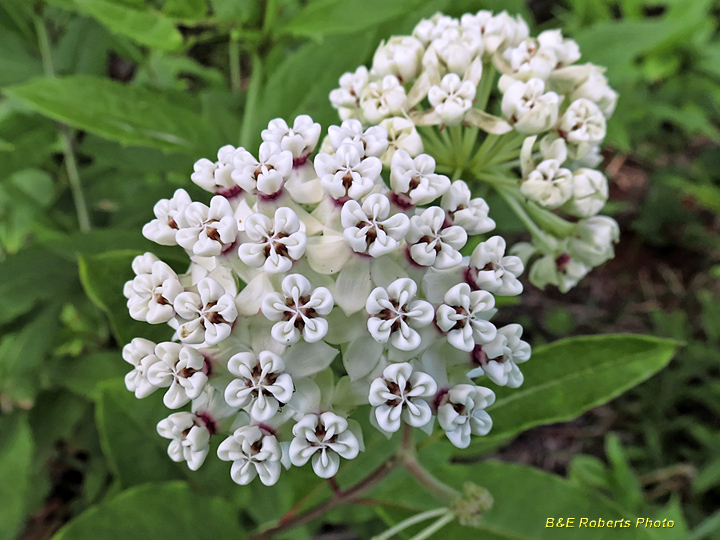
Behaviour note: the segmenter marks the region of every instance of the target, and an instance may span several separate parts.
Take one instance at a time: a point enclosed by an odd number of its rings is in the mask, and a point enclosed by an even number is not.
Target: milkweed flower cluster
[[[383,125],[365,129],[356,118],[331,127],[317,152],[321,127],[303,114],[290,125],[277,118],[264,131],[257,156],[243,148],[222,147],[216,161],[200,159],[190,179],[210,193],[209,204],[192,200],[183,188],[154,206],[155,218],[142,229],[146,237],[162,245],[178,245],[189,255],[189,266],[181,274],[149,252],[133,260],[134,277],[123,289],[132,318],[152,324],[168,324],[174,331],[171,341],[158,343],[135,337],[122,351],[131,368],[125,384],[139,399],[162,391],[164,405],[173,412],[158,424],[158,434],[170,440],[168,456],[194,470],[203,465],[213,438],[218,437],[217,457],[232,463],[230,473],[235,482],[245,485],[257,477],[267,486],[276,483],[284,467],[310,465],[319,477],[335,476],[342,460],[354,459],[364,448],[362,428],[350,415],[364,405],[374,428],[389,436],[405,424],[429,432],[440,428],[454,445],[467,448],[473,435],[486,435],[493,425],[486,408],[495,401],[491,385],[518,387],[524,379],[518,366],[531,357],[519,324],[495,327],[495,297],[521,294],[522,260],[508,253],[504,238],[491,234],[496,225],[483,198],[473,197],[466,182],[437,173],[434,158],[394,140]]]
[[[606,121],[613,113],[618,95],[608,84],[603,68],[590,63],[578,63],[581,57],[578,43],[563,36],[560,30],[545,30],[536,37],[530,36],[528,25],[522,18],[483,10],[457,19],[439,13],[417,25],[410,36],[394,36],[376,49],[370,69],[364,66],[339,78],[340,87],[332,91],[329,98],[343,120],[358,119],[365,127],[382,126],[396,134],[393,144],[413,157],[424,151],[436,158],[436,171],[465,179],[474,187],[481,183],[500,192],[532,234],[532,243],[519,245],[514,252],[531,264],[529,278],[539,288],[551,283],[565,293],[591,270],[614,256],[613,244],[619,240],[619,229],[613,219],[598,215],[608,199],[608,179],[596,168],[601,162],[600,147],[606,135]]]

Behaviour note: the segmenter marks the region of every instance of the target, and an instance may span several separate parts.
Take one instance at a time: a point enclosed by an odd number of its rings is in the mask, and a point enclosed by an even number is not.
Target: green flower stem
[[[81,182],[76,159],[72,146],[72,137],[69,128],[64,124],[59,124],[59,129],[64,158],[64,163],[75,208],[80,231],[87,234],[91,229],[90,217]],[[49,39],[44,19],[38,15],[34,15],[33,19],[37,34],[38,41],[45,77],[54,78],[55,76]]]
[[[249,146],[255,131],[253,124],[253,120],[255,117],[254,111],[257,105],[262,85],[263,73],[263,67],[261,59],[257,52],[253,50],[252,57],[252,74],[250,80],[247,97],[245,105],[240,135],[240,146],[245,147]]]
[[[550,211],[539,206],[535,202],[527,201],[525,205],[530,215],[545,229],[550,231],[555,235],[559,237],[565,237],[572,236],[575,232],[576,228],[576,224],[568,221]]]
[[[430,536],[455,519],[455,517],[452,513],[448,513],[427,528],[411,538],[410,540],[424,540],[430,537]]]
[[[476,100],[475,107],[486,111],[489,98],[493,88],[497,71],[495,67],[492,63],[483,63],[483,71],[476,94]]]
[[[418,514],[404,520],[381,534],[373,537],[371,540],[389,540],[396,534],[401,531],[402,531],[411,526],[426,520],[437,517],[444,517],[451,512],[446,508],[438,508]]]
[[[553,239],[543,231],[527,213],[522,203],[518,198],[518,194],[513,190],[505,186],[501,186],[495,185],[496,192],[497,191],[527,228],[535,240],[544,247],[546,251],[553,252],[555,247]]]
[[[519,179],[507,176],[502,176],[480,172],[476,172],[475,177],[479,180],[493,184],[497,185],[518,186],[518,180]]]
[[[240,46],[240,38],[239,31],[233,29],[230,35],[229,48],[229,64],[231,87],[233,93],[238,94],[242,91],[241,69]]]

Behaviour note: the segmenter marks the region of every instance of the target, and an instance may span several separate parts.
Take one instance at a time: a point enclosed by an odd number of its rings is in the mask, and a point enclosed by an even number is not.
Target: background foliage
[[[526,369],[526,385],[490,410],[497,424],[491,434],[461,453],[441,442],[424,441],[420,459],[457,486],[470,477],[490,489],[497,501],[478,532],[444,529],[442,534],[488,538],[556,538],[556,531],[543,529],[546,517],[573,515],[668,518],[676,521],[674,530],[636,532],[635,538],[720,539],[720,436],[719,179],[720,47],[717,0],[532,0],[307,0],[3,0],[0,7],[0,502],[0,539],[163,538],[241,538],[257,527],[331,496],[329,487],[303,469],[282,476],[283,489],[234,486],[225,463],[210,459],[197,474],[171,462],[154,430],[162,408],[152,397],[140,402],[124,389],[119,348],[132,337],[159,330],[130,320],[121,291],[133,256],[150,248],[168,261],[182,261],[177,252],[152,245],[139,234],[156,201],[182,185],[197,199],[205,197],[188,182],[193,161],[228,143],[257,148],[260,131],[270,118],[309,113],[325,127],[338,121],[326,98],[342,73],[368,61],[381,38],[409,32],[419,19],[440,10],[452,15],[488,8],[523,13],[537,30],[559,26],[579,42],[585,60],[608,66],[607,76],[622,96],[609,128],[605,167],[612,178],[612,213],[624,230],[617,256],[568,295],[528,288],[521,304],[507,310],[506,317],[523,322],[530,342],[537,345],[570,335],[633,332],[674,339],[616,337],[571,339],[537,349]],[[289,531],[286,538],[305,538],[320,531],[340,530],[348,538],[367,538],[410,514],[433,507],[432,500],[414,490],[408,474],[399,470],[371,493],[374,504],[336,509],[322,520]],[[368,453],[341,468],[339,485],[349,486],[395,449],[381,437],[368,440]],[[667,365],[678,341],[685,343],[664,371],[609,404],[600,406]],[[618,532],[597,529],[582,538],[615,538]]]

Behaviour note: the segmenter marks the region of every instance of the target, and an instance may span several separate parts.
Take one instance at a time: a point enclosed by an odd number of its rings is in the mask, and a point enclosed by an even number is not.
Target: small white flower
[[[345,198],[360,199],[370,193],[381,174],[382,164],[379,158],[372,156],[363,158],[357,144],[345,143],[339,147],[334,155],[323,153],[316,155],[314,163],[316,172],[321,181],[321,185],[330,196],[337,200],[341,200]]]
[[[583,98],[573,101],[560,119],[558,129],[559,135],[572,144],[582,144],[584,143],[595,144],[602,142],[606,134],[606,119],[599,107],[594,103],[587,99]]]
[[[492,11],[482,10],[475,14],[464,14],[461,18],[461,24],[464,28],[474,30],[482,36],[485,53],[491,57],[498,49],[503,48],[515,47],[529,35],[529,29],[526,22],[519,15],[513,18],[506,11],[493,15]]]
[[[450,179],[443,175],[435,174],[435,160],[427,154],[421,154],[413,159],[407,151],[399,148],[392,157],[390,183],[393,191],[398,197],[408,201],[412,205],[421,205],[428,204],[444,194],[450,186]]]
[[[349,119],[342,122],[341,126],[330,126],[328,133],[328,139],[333,150],[335,153],[345,143],[354,143],[362,149],[362,157],[374,156],[379,158],[384,154],[388,147],[388,134],[386,130],[382,125],[378,126],[371,126],[367,130],[363,131],[362,123],[358,120],[354,119]]]
[[[554,209],[564,205],[573,195],[573,174],[570,170],[560,167],[560,162],[554,158],[540,162],[536,167],[520,185],[520,192],[526,197],[544,207]]]
[[[556,286],[563,294],[571,289],[583,278],[587,275],[592,268],[589,266],[573,258],[567,253],[562,251],[558,254],[548,254],[535,261],[530,268],[528,278],[537,287],[542,289],[549,284]]]
[[[171,440],[168,449],[168,454],[171,459],[176,462],[186,461],[191,470],[197,470],[203,463],[209,451],[210,433],[202,420],[193,413],[185,412],[172,413],[168,418],[158,423],[157,431],[160,436]]]
[[[343,206],[341,213],[341,223],[344,228],[343,235],[347,243],[355,252],[368,254],[374,257],[378,257],[395,251],[409,230],[409,219],[405,214],[399,213],[389,217],[390,209],[390,202],[385,195],[376,193],[367,197],[362,206],[356,200],[349,200]]]
[[[178,217],[192,201],[187,192],[183,189],[179,189],[175,191],[172,199],[162,199],[155,204],[153,211],[156,218],[150,222],[143,226],[142,233],[148,239],[162,245],[177,245],[176,238],[176,234],[179,228],[177,223]]]
[[[494,340],[488,344],[476,346],[472,356],[474,361],[481,366],[468,373],[469,377],[473,378],[484,374],[496,384],[513,388],[520,387],[523,381],[523,376],[517,365],[530,359],[531,353],[530,345],[526,342],[521,340],[523,329],[519,324],[510,324],[497,330],[497,334]]]
[[[318,142],[321,131],[321,127],[319,123],[314,122],[310,116],[306,115],[300,115],[295,118],[292,129],[284,120],[279,118],[270,121],[267,129],[263,130],[261,134],[263,141],[276,143],[284,151],[290,151],[293,156],[295,164],[302,162],[311,154]]]
[[[432,266],[438,269],[448,269],[459,265],[462,261],[462,256],[459,251],[467,241],[467,232],[462,227],[455,225],[445,226],[446,216],[441,207],[433,206],[422,211],[422,213],[411,218],[406,240],[409,246],[410,257],[420,266]]]
[[[483,50],[483,41],[479,34],[457,26],[445,29],[438,37],[434,38],[423,58],[423,63],[426,69],[434,68],[443,73],[452,73],[460,75],[464,75],[469,72],[473,62],[479,63]]]
[[[591,67],[585,79],[580,82],[568,97],[572,102],[582,98],[587,99],[597,104],[600,109],[607,119],[614,113],[618,98],[618,93],[609,86],[608,81],[603,73],[603,69],[596,66],[590,65]]]
[[[560,98],[555,92],[545,92],[545,82],[538,78],[532,78],[527,82],[517,81],[509,86],[502,99],[501,108],[504,115],[519,133],[528,134],[540,133],[549,129],[557,122]]]
[[[596,267],[614,257],[614,251],[613,244],[619,240],[619,226],[615,220],[606,216],[595,216],[587,219],[583,219],[578,222],[574,235],[568,240],[568,253],[573,259],[592,267]]]
[[[422,140],[415,126],[414,122],[404,117],[394,117],[383,120],[380,125],[386,129],[388,137],[388,150],[381,157],[383,165],[389,167],[395,152],[399,149],[406,151],[412,158],[423,152],[423,145]]]
[[[128,300],[127,305],[130,314],[133,319],[147,322],[151,324],[157,324],[169,321],[175,314],[173,303],[177,295],[184,291],[176,273],[166,264],[150,253],[134,258],[132,265],[137,277],[125,283],[123,293]]]
[[[587,168],[581,168],[574,171],[573,176],[573,192],[572,197],[565,208],[570,214],[580,217],[589,217],[598,213],[604,206],[607,201],[609,192],[607,178],[599,171]]]
[[[410,363],[397,363],[390,365],[383,370],[382,375],[371,383],[368,399],[370,405],[374,407],[374,414],[379,426],[385,431],[392,433],[400,430],[402,420],[414,427],[423,427],[432,419],[432,412],[426,399],[434,396],[437,390],[437,384],[431,376],[425,373],[414,371]]]
[[[342,75],[339,80],[340,88],[331,91],[329,96],[332,106],[337,109],[341,119],[357,118],[361,116],[360,105],[360,96],[369,82],[369,74],[366,66],[359,66],[355,72],[349,72]]]
[[[431,41],[440,37],[444,31],[450,28],[458,28],[460,24],[458,20],[441,13],[437,13],[429,19],[424,19],[419,22],[411,34],[427,46]]]
[[[193,202],[187,206],[177,220],[178,230],[176,236],[177,243],[188,251],[195,255],[205,257],[218,256],[235,241],[238,233],[237,224],[231,205],[225,197],[217,195],[211,199],[209,207],[200,202]]]
[[[438,422],[452,444],[459,448],[467,448],[471,440],[471,435],[486,435],[492,427],[492,419],[484,409],[491,405],[495,402],[495,394],[489,389],[469,384],[459,384],[449,390],[444,397],[437,411]]]
[[[236,184],[246,191],[252,193],[256,191],[260,194],[266,196],[274,195],[282,189],[285,182],[289,177],[293,167],[293,152],[282,149],[280,145],[273,141],[266,141],[261,144],[259,150],[259,161],[249,152],[242,148],[238,149],[234,156],[233,162],[235,169],[232,173],[232,177]]]
[[[374,54],[372,66],[372,72],[379,76],[392,75],[396,76],[403,82],[411,81],[417,77],[421,69],[421,62],[425,49],[422,42],[411,36],[394,36],[387,42],[382,42]]]
[[[299,466],[306,464],[312,457],[312,466],[315,473],[322,478],[329,478],[335,475],[339,469],[340,457],[347,459],[354,459],[359,454],[360,444],[357,438],[349,429],[348,421],[332,412],[325,412],[319,415],[309,414],[303,417],[293,428],[294,438],[290,445],[289,454],[292,465]]]
[[[550,47],[543,47],[536,39],[526,38],[516,46],[505,50],[502,55],[502,58],[506,63],[507,68],[503,71],[508,71],[514,78],[526,81],[533,78],[537,78],[543,80],[547,79],[558,64],[558,57],[555,49]]]
[[[237,353],[228,360],[228,371],[237,377],[226,388],[224,392],[225,401],[231,406],[245,409],[254,421],[265,422],[271,418],[289,401],[293,394],[294,388],[292,377],[284,372],[285,364],[281,357],[270,351],[265,350],[256,355],[251,352],[245,352]]]
[[[410,278],[400,278],[391,283],[387,288],[377,287],[370,294],[366,302],[366,311],[371,316],[368,320],[367,325],[369,332],[376,341],[382,343],[390,342],[396,348],[405,351],[411,351],[420,347],[421,337],[414,328],[423,328],[432,322],[434,315],[433,307],[429,302],[422,300],[413,300],[417,293],[417,284]]]
[[[209,345],[215,345],[229,336],[232,329],[232,325],[238,316],[234,295],[228,294],[218,282],[208,277],[199,281],[197,285],[198,293],[190,292],[183,292],[176,297],[174,305],[179,318],[177,331],[179,337],[183,342],[196,344],[205,342]]]
[[[285,277],[282,282],[282,294],[275,292],[267,294],[262,300],[262,311],[266,318],[272,321],[279,321],[273,327],[271,333],[273,338],[277,341],[284,344],[290,344],[298,342],[301,336],[307,342],[316,342],[324,338],[328,330],[328,323],[323,317],[329,314],[332,310],[334,303],[332,295],[326,287],[320,287],[313,289],[308,279],[300,274],[292,274]]]
[[[467,184],[461,180],[457,180],[452,183],[450,187],[442,197],[441,202],[441,206],[445,211],[446,217],[450,219],[453,225],[457,225],[465,229],[468,235],[475,235],[489,232],[495,228],[495,222],[488,216],[489,212],[489,207],[485,200],[481,198],[471,198],[471,192]]]
[[[207,383],[208,377],[205,371],[205,359],[199,352],[191,347],[171,342],[159,343],[155,348],[155,355],[160,359],[148,368],[147,377],[149,382],[159,388],[170,387],[163,399],[164,404],[171,409],[176,409],[186,404],[200,395]]]
[[[505,240],[499,236],[494,236],[486,241],[478,244],[472,254],[470,260],[470,264],[466,276],[471,287],[488,291],[496,295],[507,296],[512,296],[520,294],[524,288],[517,278],[522,272],[524,268],[521,258],[514,256],[505,256],[506,244]]]
[[[560,29],[554,30],[548,30],[541,32],[538,36],[537,40],[541,48],[552,50],[557,60],[557,64],[553,68],[566,66],[572,64],[581,58],[580,52],[578,44],[574,40],[564,38]]]
[[[233,158],[236,148],[230,145],[227,145],[220,148],[217,154],[218,160],[213,162],[205,158],[198,160],[194,165],[194,171],[190,178],[195,184],[209,192],[220,194],[226,197],[239,194],[240,190],[236,184],[232,181],[233,162]]]
[[[374,82],[370,82],[363,90],[360,96],[360,107],[365,118],[369,123],[376,124],[387,117],[403,115],[407,107],[407,98],[404,87],[400,83],[397,77],[393,75],[386,75],[381,80]]]
[[[148,340],[139,337],[134,339],[123,347],[122,353],[123,359],[135,368],[125,376],[125,382],[127,389],[135,394],[136,398],[140,399],[146,397],[158,388],[150,383],[147,378],[148,368],[159,360],[154,353],[156,344]]]
[[[218,446],[218,457],[224,461],[232,461],[231,474],[233,481],[240,485],[248,485],[257,475],[265,486],[274,485],[280,477],[282,451],[276,437],[264,432],[259,426],[244,426],[239,428]]]
[[[465,113],[471,108],[476,92],[476,86],[470,81],[462,81],[458,75],[454,73],[449,73],[443,77],[439,86],[433,86],[429,89],[428,96],[428,100],[442,120],[442,123],[451,126],[459,124],[462,120]]]
[[[451,288],[444,296],[444,303],[439,306],[436,313],[437,326],[446,333],[448,341],[453,347],[470,353],[477,343],[488,343],[496,337],[496,327],[487,320],[494,312],[495,301],[493,295],[486,291],[472,291],[468,283],[460,283]]]
[[[281,207],[276,210],[273,219],[258,213],[252,214],[245,219],[245,231],[248,241],[242,243],[238,249],[238,254],[243,263],[254,268],[262,268],[266,272],[271,274],[288,272],[294,261],[299,259],[305,253],[306,243],[306,236],[302,224],[293,210],[286,207]]]

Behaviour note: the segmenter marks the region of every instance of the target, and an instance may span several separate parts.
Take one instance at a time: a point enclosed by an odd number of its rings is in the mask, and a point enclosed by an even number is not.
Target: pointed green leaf
[[[19,532],[24,522],[26,497],[29,487],[34,448],[31,432],[25,416],[7,416],[0,418],[0,501],[4,501],[0,505],[0,540],[13,540]]]

